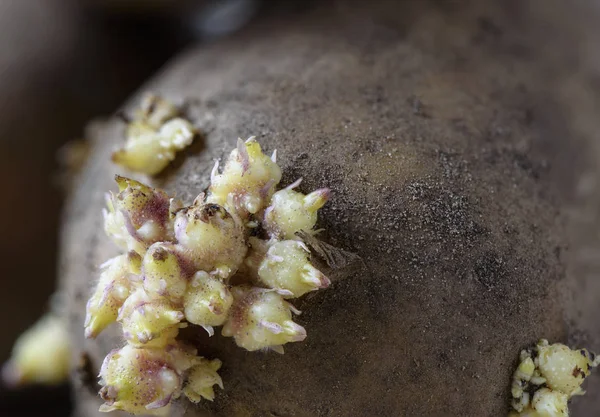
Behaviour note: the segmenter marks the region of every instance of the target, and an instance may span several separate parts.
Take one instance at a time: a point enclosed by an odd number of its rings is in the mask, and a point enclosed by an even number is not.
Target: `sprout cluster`
[[[233,338],[237,345],[250,351],[269,349],[282,354],[285,343],[301,341],[306,337],[305,329],[293,321],[293,314],[300,314],[287,300],[330,285],[330,281],[310,263],[308,249],[298,236],[298,232],[313,234],[318,210],[329,199],[329,190],[321,189],[306,195],[294,190],[300,181],[276,192],[282,174],[275,155],[267,157],[253,137],[244,142],[240,140],[219,174],[218,162],[211,175],[211,184],[207,194],[200,194],[190,206],[184,207],[161,191],[127,178],[116,176],[120,193],[108,195],[104,216],[106,232],[124,253],[104,263],[98,283],[87,305],[85,332],[87,337],[95,337],[112,322],[120,323],[126,344],[106,357],[100,373],[102,389],[100,394],[105,401],[101,411],[124,410],[133,414],[165,415],[172,400],[183,394],[193,402],[214,397],[213,385],[223,386],[217,371],[222,363],[197,356],[196,350],[175,339],[180,329],[189,323],[203,327],[212,336],[216,326],[223,326],[222,335]]]
[[[520,363],[513,375],[512,389],[512,408],[516,411],[511,411],[508,417],[568,417],[568,403],[571,397],[585,394],[581,387],[586,377],[590,375],[592,369],[600,364],[600,358],[585,349],[573,350],[563,344],[557,343],[550,345],[547,340],[541,339],[534,348],[523,350],[520,355]]]
[[[193,125],[186,119],[179,117],[179,109],[173,104],[164,99],[154,95],[149,94],[144,97],[140,108],[128,123],[126,130],[126,142],[124,147],[113,153],[112,158],[114,162],[134,171],[152,175],[159,174],[175,157],[176,152],[182,150],[191,144],[196,131]]]

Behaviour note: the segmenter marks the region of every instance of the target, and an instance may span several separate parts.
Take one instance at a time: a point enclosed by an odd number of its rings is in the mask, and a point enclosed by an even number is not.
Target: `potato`
[[[505,416],[508,411],[509,387],[519,350],[542,337],[559,342],[575,335],[596,351],[600,343],[598,285],[580,253],[597,253],[597,219],[587,216],[600,206],[586,191],[595,187],[597,146],[590,140],[598,129],[590,77],[573,71],[569,42],[580,30],[566,24],[578,14],[552,2],[512,3],[515,8],[504,8],[496,2],[335,2],[337,7],[324,5],[288,21],[262,25],[218,44],[189,51],[145,88],[175,101],[196,100],[190,119],[206,134],[178,156],[166,170],[152,180],[134,176],[189,202],[207,186],[214,159],[225,157],[238,138],[255,135],[267,152],[277,149],[283,175],[282,187],[304,177],[298,190],[305,193],[324,186],[332,190],[330,200],[320,213],[319,226],[327,229],[320,239],[359,256],[363,261],[325,270],[333,285],[294,302],[303,313],[297,320],[309,332],[306,341],[286,347],[285,355],[241,351],[231,340],[191,326],[182,335],[206,357],[221,359],[224,391],[218,390],[213,403],[179,404],[173,415],[200,416]],[[70,327],[75,354],[88,353],[96,369],[105,355],[120,343],[117,327],[93,341],[84,341],[83,320],[88,290],[99,274],[94,267],[117,252],[102,232],[103,193],[113,188],[112,177],[126,172],[110,163],[110,153],[122,143],[124,126],[115,120],[95,128],[92,155],[65,210],[62,245],[62,289],[69,295]],[[600,412],[597,378],[591,380],[588,397],[577,400],[575,415],[592,416]],[[93,416],[101,401],[82,385],[76,392],[79,416]],[[546,24],[566,23],[554,32],[535,22],[542,3]],[[128,108],[132,111],[140,99],[134,96]]]

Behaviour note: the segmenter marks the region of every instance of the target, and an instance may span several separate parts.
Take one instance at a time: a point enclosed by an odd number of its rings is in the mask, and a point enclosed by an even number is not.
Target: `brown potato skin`
[[[596,172],[597,146],[590,140],[598,125],[593,88],[592,64],[581,61],[575,73],[571,41],[581,41],[579,25],[561,20],[567,6],[536,2],[338,1],[286,21],[264,21],[230,39],[188,51],[144,88],[178,101],[197,100],[192,111],[205,135],[151,183],[190,201],[207,186],[214,158],[224,158],[239,137],[256,136],[267,151],[277,148],[285,185],[303,176],[302,192],[327,185],[334,193],[320,216],[323,240],[359,255],[365,264],[331,271],[333,286],[295,302],[304,313],[297,320],[309,331],[307,341],[287,346],[285,355],[245,352],[218,334],[209,340],[200,329],[190,329],[183,335],[210,358],[221,358],[225,391],[219,391],[214,403],[179,404],[174,414],[190,416],[506,416],[511,376],[520,349],[543,338],[600,348],[598,285],[592,278],[595,270],[576,254],[599,247],[592,233],[598,222],[592,214],[599,206],[594,194],[580,192],[581,179]],[[116,327],[94,341],[83,341],[83,321],[86,298],[97,275],[96,266],[117,252],[102,232],[103,193],[115,187],[112,177],[126,172],[110,163],[110,152],[121,143],[124,126],[115,120],[89,129],[95,148],[64,212],[61,271],[63,291],[67,292],[75,355],[88,354],[97,370],[105,353],[121,343]],[[575,400],[574,416],[596,416],[600,411],[599,379],[591,379],[588,396]],[[100,401],[75,375],[79,416],[94,416]],[[556,33],[536,22],[556,22]],[[126,110],[132,111],[140,97],[133,97]],[[571,20],[582,18],[572,10]]]

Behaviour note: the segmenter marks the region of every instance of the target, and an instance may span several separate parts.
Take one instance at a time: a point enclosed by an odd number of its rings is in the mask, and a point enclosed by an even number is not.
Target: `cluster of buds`
[[[511,391],[513,399],[511,405],[514,410],[510,412],[509,417],[568,417],[568,402],[574,396],[586,394],[581,387],[586,377],[590,375],[592,369],[600,364],[600,359],[594,354],[585,349],[571,349],[563,344],[557,343],[550,345],[547,340],[541,339],[534,348],[523,350],[520,355],[520,363],[513,375]]]
[[[237,148],[231,153],[221,173],[217,163],[212,173],[208,193],[199,195],[190,206],[185,207],[162,192],[133,180],[116,176],[120,193],[108,195],[105,216],[105,232],[125,253],[104,263],[97,286],[88,302],[85,329],[86,336],[93,338],[114,321],[120,323],[126,344],[106,357],[100,373],[104,403],[100,411],[123,410],[133,414],[165,415],[172,401],[182,395],[194,402],[214,398],[213,385],[223,386],[217,371],[222,362],[199,357],[194,349],[177,339],[179,330],[189,324],[200,326],[212,337],[217,326],[222,326],[222,335],[233,338],[237,345],[250,351],[271,350],[283,354],[283,344],[305,340],[306,330],[293,321],[293,314],[300,313],[288,300],[328,286],[331,281],[311,264],[309,251],[298,234],[314,235],[318,209],[326,204],[330,190],[322,189],[306,195],[294,190],[300,182],[276,192],[282,174],[275,155],[267,157],[253,137],[246,141],[238,140]]]
[[[112,158],[114,162],[134,171],[152,175],[159,174],[175,157],[176,152],[182,150],[191,144],[196,132],[195,127],[187,120],[179,116],[179,110],[175,105],[160,97],[148,93],[143,99],[141,107],[135,114],[132,120],[128,120],[126,131],[126,142],[124,147],[113,153]]]

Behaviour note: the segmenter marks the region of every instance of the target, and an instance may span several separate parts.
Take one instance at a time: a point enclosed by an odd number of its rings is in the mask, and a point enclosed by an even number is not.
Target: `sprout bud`
[[[309,233],[313,230],[317,220],[317,210],[323,206],[329,198],[330,190],[325,188],[317,190],[307,195],[295,191],[292,189],[300,183],[298,181],[288,187],[275,193],[271,200],[271,205],[266,209],[264,217],[265,227],[271,236],[275,238],[293,239],[297,239],[295,234],[302,230]]]
[[[295,342],[305,340],[306,332],[303,327],[293,322],[291,311],[298,311],[288,303],[276,292],[262,289],[242,286],[232,288],[234,303],[231,309],[229,318],[223,327],[222,334],[228,337],[233,337],[237,345],[250,351],[269,348],[279,352],[283,351],[281,346],[289,342]]]
[[[175,234],[179,244],[178,247],[182,256],[194,265],[195,269],[212,272],[217,271],[222,278],[228,278],[238,269],[247,251],[245,240],[245,232],[243,226],[221,206],[211,203],[203,204],[197,199],[193,205],[178,212],[175,221]]]
[[[567,346],[558,343],[549,345],[547,341],[543,340],[538,343],[538,355],[536,360],[542,377],[545,378],[547,386],[551,389],[560,391],[570,396],[575,395],[580,389],[581,384],[590,373],[593,363],[590,353],[586,349],[576,350],[572,350]]]
[[[522,361],[513,375],[513,382],[512,386],[511,391],[513,398],[520,398],[523,394],[523,390],[524,382],[529,382],[535,370],[535,365],[531,357],[525,357]]]
[[[195,135],[195,128],[190,122],[177,116],[179,112],[175,105],[157,96],[147,95],[142,102],[141,108],[136,112],[135,117],[128,125],[126,131],[126,142],[124,147],[113,153],[112,158],[114,162],[134,171],[151,175],[155,175],[162,171],[175,157],[176,152],[181,150],[190,145]]]
[[[217,278],[203,271],[198,271],[193,278],[185,296],[184,307],[185,317],[191,323],[204,327],[212,337],[213,331],[212,326],[219,326],[223,324],[227,318],[231,306],[233,302],[233,298],[227,286]]]
[[[204,359],[200,359],[198,364],[196,365],[189,371],[187,384],[184,388],[183,392],[189,400],[195,403],[199,402],[203,398],[213,402],[215,394],[213,386],[217,385],[222,389],[224,388],[222,380],[217,372],[221,366],[221,361],[217,359],[211,361]]]
[[[165,297],[174,302],[179,303],[183,300],[188,283],[188,281],[180,265],[180,261],[176,253],[176,249],[173,244],[167,243],[155,243],[149,248],[144,257],[143,262],[143,286],[148,294]]]
[[[94,293],[88,301],[86,309],[85,330],[86,337],[90,338],[94,338],[110,324],[116,320],[118,315],[118,311],[130,294],[132,276],[139,271],[140,257],[134,251],[129,253],[115,257],[103,264],[103,271],[96,286]]]
[[[127,140],[125,146],[113,153],[112,158],[114,162],[131,170],[149,175],[156,175],[166,168],[170,162],[175,159],[176,152],[182,150],[191,144],[195,135],[195,127],[188,121],[181,118],[175,118],[163,124],[157,132],[145,126],[137,124],[128,131]]]
[[[278,290],[289,297],[299,297],[308,292],[328,287],[330,283],[329,279],[309,262],[309,252],[305,245],[299,241],[289,240],[276,242],[270,247],[258,270],[258,274],[262,282],[272,288]]]
[[[281,170],[274,160],[263,153],[257,141],[252,137],[245,142],[238,138],[237,149],[232,151],[226,163],[222,174],[218,174],[216,164],[211,177],[211,185],[208,201],[225,206],[235,212],[243,219],[247,219],[250,214],[255,214],[265,208],[281,178]]]
[[[532,407],[539,415],[541,417],[545,416],[550,417],[568,417],[568,402],[569,396],[562,392],[556,391],[546,388],[540,388],[534,395],[532,401]]]
[[[169,241],[173,238],[171,230],[172,229],[170,209],[171,201],[164,191],[157,190],[133,180],[119,176],[115,177],[121,191],[117,195],[111,194],[106,201],[108,209],[104,211],[105,225],[105,231],[121,249],[134,250],[142,256],[148,246],[159,241]]]
[[[150,297],[141,287],[128,297],[119,312],[118,321],[123,325],[123,333],[128,342],[137,345],[144,345],[152,342],[152,346],[162,346],[177,335],[179,324],[184,318],[184,314],[180,311],[168,300],[163,297]]]
[[[173,364],[171,356],[167,351],[158,349],[137,348],[127,344],[122,348],[111,352],[104,360],[100,374],[102,387],[100,394],[105,403],[100,407],[100,411],[105,412],[116,410],[122,410],[132,414],[167,416],[169,411],[171,400],[180,396],[182,381],[180,374]]]

